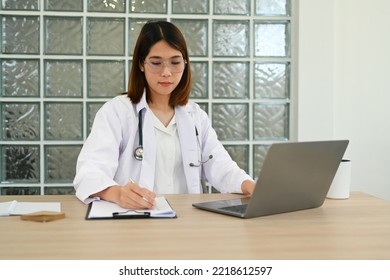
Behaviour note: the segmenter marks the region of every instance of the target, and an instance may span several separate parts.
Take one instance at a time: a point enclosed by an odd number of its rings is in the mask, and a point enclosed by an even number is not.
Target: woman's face
[[[164,41],[159,41],[151,48],[149,53],[145,59],[144,64],[140,66],[145,75],[150,90],[151,100],[155,100],[164,96],[169,98],[170,95],[179,83],[182,77],[185,66],[185,62],[180,51],[171,47]]]

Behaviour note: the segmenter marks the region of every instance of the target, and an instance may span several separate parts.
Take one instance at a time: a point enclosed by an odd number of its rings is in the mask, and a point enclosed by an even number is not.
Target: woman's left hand
[[[255,188],[256,183],[254,181],[248,180],[244,180],[246,181],[243,181],[241,185],[242,193],[246,195],[252,195],[253,192]]]

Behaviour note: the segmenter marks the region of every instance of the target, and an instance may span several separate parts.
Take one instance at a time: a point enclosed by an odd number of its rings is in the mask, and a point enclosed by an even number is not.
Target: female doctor
[[[185,40],[179,29],[171,23],[163,21],[146,23],[141,31],[134,49],[132,66],[127,93],[116,97],[104,104],[95,117],[91,132],[84,144],[78,158],[74,183],[77,197],[86,204],[97,198],[113,202],[125,208],[146,209],[153,207],[156,194],[187,193],[200,193],[202,175],[220,192],[231,192],[249,194],[253,192],[255,184],[252,178],[243,171],[232,159],[219,141],[207,115],[199,106],[189,100],[191,85],[191,73],[189,56]]]

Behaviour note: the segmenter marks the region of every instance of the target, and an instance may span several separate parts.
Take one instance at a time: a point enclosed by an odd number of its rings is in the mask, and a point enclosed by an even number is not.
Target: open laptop
[[[251,197],[246,197],[234,199],[197,203],[191,204],[195,207],[200,209],[243,218],[250,218],[268,215],[295,211],[319,207],[323,204],[329,189],[349,142],[348,140],[332,140],[330,141],[302,142],[289,142],[272,144],[268,151],[256,184],[255,189]]]

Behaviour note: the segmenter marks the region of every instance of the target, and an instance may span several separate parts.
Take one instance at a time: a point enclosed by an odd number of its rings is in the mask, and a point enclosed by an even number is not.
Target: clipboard
[[[123,208],[116,204],[112,202],[101,200],[97,200],[93,201],[89,204],[85,219],[88,220],[116,219],[134,219],[157,218],[177,218],[176,212],[172,208],[168,202],[165,197],[157,197],[155,207],[149,210],[139,209],[129,209]]]

